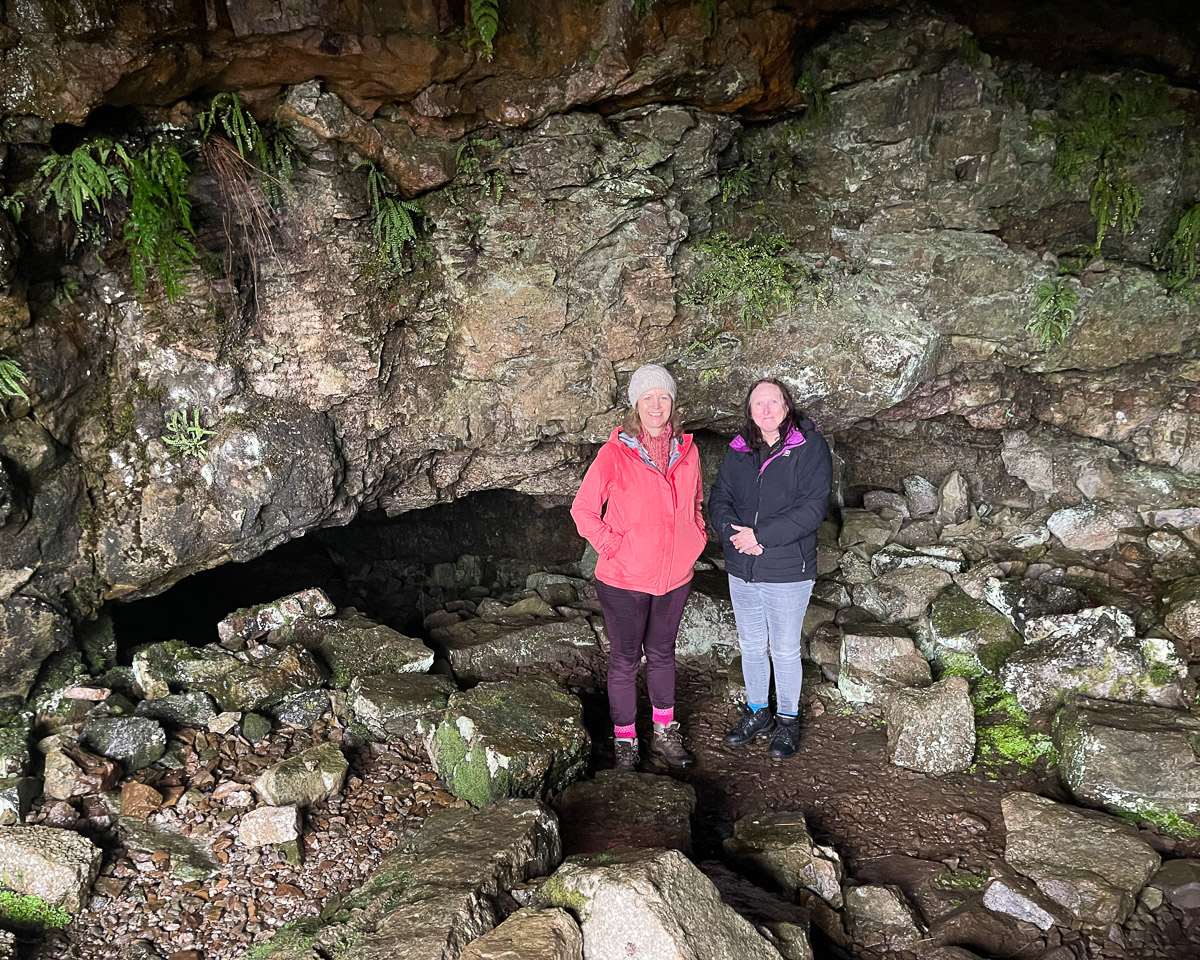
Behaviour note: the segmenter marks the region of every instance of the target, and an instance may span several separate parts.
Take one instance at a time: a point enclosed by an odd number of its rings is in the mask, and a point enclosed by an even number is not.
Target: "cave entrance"
[[[115,633],[122,650],[173,638],[200,645],[216,641],[216,624],[234,609],[264,603],[308,587],[321,587],[339,608],[353,606],[365,615],[406,633],[420,635],[425,615],[451,601],[522,589],[527,575],[538,570],[576,575],[585,544],[576,532],[567,507],[506,489],[474,493],[458,500],[390,517],[380,512],[364,513],[344,527],[322,529],[287,543],[249,562],[227,564],[189,577],[158,596],[111,605]]]

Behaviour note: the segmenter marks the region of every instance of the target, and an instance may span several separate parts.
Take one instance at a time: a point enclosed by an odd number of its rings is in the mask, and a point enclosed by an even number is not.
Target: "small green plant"
[[[726,173],[721,179],[721,198],[723,203],[742,198],[748,195],[757,181],[756,177],[749,163],[743,163]]]
[[[60,929],[68,925],[71,919],[70,915],[61,907],[53,907],[40,897],[20,894],[10,890],[0,890],[0,921],[20,927],[36,927],[44,929]]]
[[[124,195],[127,191],[128,179],[117,160],[117,146],[108,138],[97,138],[83,142],[68,154],[52,154],[41,162],[38,172],[45,182],[45,201],[54,200],[60,222],[69,215],[77,227],[83,228],[87,209],[97,216],[103,216],[105,204],[116,194]]]
[[[1001,94],[1002,98],[1012,103],[1022,103],[1024,102],[1027,91],[1025,82],[1019,77],[1010,74],[1003,79]]]
[[[741,241],[721,232],[705,240],[699,245],[707,263],[684,298],[714,311],[736,301],[739,318],[748,330],[765,326],[769,312],[774,309],[794,306],[796,295],[792,266],[781,256],[789,247],[784,240],[773,236]]]
[[[175,301],[184,291],[183,277],[195,261],[197,253],[192,238],[195,232],[191,220],[191,204],[188,194],[189,167],[177,147],[152,142],[140,156],[132,156],[119,149],[128,170],[131,203],[125,223],[124,240],[130,256],[130,266],[135,288],[140,296],[147,289],[152,270],[157,277],[169,301]]]
[[[208,108],[199,114],[197,119],[203,140],[207,141],[217,127],[235,147],[241,160],[253,167],[256,172],[264,193],[272,204],[278,206],[288,195],[291,175],[302,162],[300,151],[285,125],[280,124],[260,125],[244,107],[235,92],[222,92],[213,97]]]
[[[456,182],[447,188],[449,200],[456,205],[460,202],[460,190],[457,180],[464,184],[477,186],[496,203],[500,202],[506,181],[503,172],[496,168],[484,170],[484,158],[479,155],[481,149],[487,154],[502,147],[502,142],[497,138],[486,140],[464,140],[459,146],[456,152]]]
[[[22,217],[24,209],[24,193],[21,189],[17,189],[0,197],[0,209],[11,218],[14,223],[19,223]]]
[[[1161,253],[1155,259],[1156,264],[1165,270],[1163,282],[1170,292],[1177,292],[1189,286],[1195,281],[1197,274],[1197,252],[1200,247],[1200,203],[1196,203],[1182,215],[1172,235],[1167,241]]]
[[[160,438],[167,446],[185,456],[191,456],[202,460],[206,458],[209,439],[215,432],[200,425],[198,408],[192,410],[190,420],[187,407],[183,406],[171,413],[166,422],[167,433]]]
[[[962,62],[972,67],[978,67],[982,61],[982,54],[978,39],[974,36],[969,35],[963,39],[959,51],[959,56]]]
[[[397,198],[388,193],[389,182],[373,163],[367,161],[357,166],[367,168],[367,197],[373,217],[372,229],[375,240],[378,260],[388,274],[395,276],[407,271],[409,267],[407,253],[408,247],[418,251],[420,243],[413,215],[420,216],[420,209],[415,203]]]
[[[634,0],[634,13],[636,17],[641,18],[645,16],[653,7],[655,0]]]
[[[499,0],[469,0],[468,4],[470,19],[475,35],[470,42],[470,46],[480,45],[483,49],[483,58],[489,61],[494,57],[494,46],[493,42],[499,27]]]
[[[28,402],[29,398],[22,385],[29,383],[28,378],[18,362],[4,354],[0,352],[0,398],[8,399],[18,397]]]
[[[934,877],[934,883],[944,889],[979,890],[986,884],[989,878],[987,874],[977,874],[963,870],[947,870]]]
[[[825,119],[828,114],[830,103],[828,89],[822,84],[816,71],[808,70],[801,74],[795,85],[795,89],[804,96],[807,102],[806,110],[804,120],[819,123]]]
[[[1164,811],[1150,807],[1144,807],[1134,811],[1126,812],[1120,814],[1123,818],[1135,823],[1147,822],[1151,824],[1162,834],[1171,836],[1183,840],[1191,840],[1200,837],[1200,828],[1182,817],[1177,810]]]
[[[1036,291],[1036,304],[1034,313],[1026,326],[1043,349],[1060,344],[1065,340],[1069,328],[1075,317],[1075,307],[1078,297],[1075,291],[1066,285],[1061,278],[1041,280]]]
[[[705,25],[706,32],[706,36],[712,37],[715,32],[718,21],[718,12],[719,0],[700,0],[700,6],[702,19]]]

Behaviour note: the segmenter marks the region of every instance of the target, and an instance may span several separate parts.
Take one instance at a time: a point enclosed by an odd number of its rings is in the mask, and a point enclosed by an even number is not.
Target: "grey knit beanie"
[[[647,391],[653,389],[664,389],[670,394],[673,403],[676,398],[676,384],[672,376],[663,366],[656,364],[644,364],[635,371],[630,381],[628,389],[628,396],[631,407],[636,407],[638,399]]]

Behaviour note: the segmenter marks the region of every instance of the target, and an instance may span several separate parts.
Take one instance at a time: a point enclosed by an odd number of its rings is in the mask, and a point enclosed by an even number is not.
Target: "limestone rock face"
[[[84,837],[75,832],[42,826],[0,826],[0,874],[5,877],[5,886],[20,894],[39,897],[52,906],[62,908],[70,913],[78,913],[88,901],[93,881],[98,876],[104,853]]]
[[[1160,866],[1160,857],[1139,835],[1134,825],[1097,812],[1075,808],[1027,793],[1011,793],[1001,801],[1007,834],[1005,860],[1075,918],[1092,927],[1123,922],[1134,909],[1136,895]]]
[[[936,775],[967,770],[972,764],[975,748],[975,724],[967,679],[959,676],[949,676],[925,689],[903,689],[895,691],[886,701],[885,709],[888,737],[888,755],[890,763]]]
[[[253,789],[265,803],[277,806],[293,805],[304,807],[320,802],[339,793],[343,786],[348,768],[348,763],[341,749],[334,743],[325,743],[310,748],[293,757],[268,767],[254,780]]]
[[[17,595],[0,603],[0,697],[12,695],[23,697],[28,694],[42,662],[48,655],[64,648],[72,640],[72,630],[68,620],[43,601]]]
[[[583,725],[582,710],[579,700],[534,677],[483,683],[470,690],[452,695],[442,718],[424,729],[425,743],[435,770],[445,781],[450,792],[480,806],[506,796],[541,796],[546,790],[562,790],[583,772],[591,742]]]
[[[1200,810],[1200,719],[1190,713],[1148,705],[1120,704],[1074,696],[1055,716],[1053,730],[1062,778],[1077,799],[1119,813],[1189,814]]]
[[[926,687],[932,683],[932,673],[928,662],[917,650],[912,638],[903,628],[881,624],[861,624],[843,629],[840,652],[838,688],[849,701],[861,703],[878,702],[893,690],[902,687]]]
[[[1152,637],[1138,638],[1128,615],[1113,607],[1093,607],[1076,613],[1042,617],[1025,624],[1026,644],[1011,655],[1000,670],[1000,680],[1030,714],[1044,713],[1057,707],[1065,693],[1073,692],[1114,701],[1139,702],[1180,708],[1186,705],[1188,684],[1187,669],[1168,640]]]
[[[734,836],[723,840],[724,853],[743,871],[770,889],[776,889],[792,900],[802,890],[809,890],[819,895],[836,910],[843,906],[842,884],[844,875],[840,857],[830,848],[815,844],[808,830],[804,814],[797,812],[776,812],[741,818],[734,823]]]
[[[779,960],[780,954],[748,922],[723,903],[712,883],[677,850],[649,850],[620,853],[604,858],[573,857],[564,862],[539,891],[540,898],[551,905],[568,907],[579,921],[584,941],[584,955],[591,960],[620,960],[629,956],[675,957],[681,960]]]

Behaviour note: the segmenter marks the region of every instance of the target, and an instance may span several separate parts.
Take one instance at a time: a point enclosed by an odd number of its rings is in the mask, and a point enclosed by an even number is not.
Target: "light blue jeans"
[[[730,574],[729,583],[741,651],[743,672],[748,703],[767,704],[772,665],[774,665],[777,713],[794,714],[798,712],[802,678],[801,651],[801,629],[813,586],[812,580],[782,583],[747,582]]]

